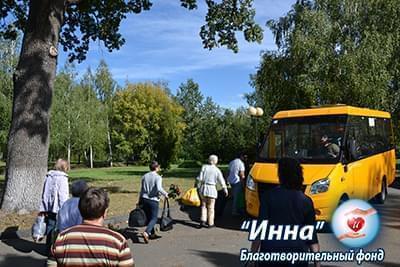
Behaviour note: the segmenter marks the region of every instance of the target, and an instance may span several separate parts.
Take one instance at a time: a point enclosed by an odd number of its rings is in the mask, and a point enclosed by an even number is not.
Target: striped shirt
[[[60,233],[52,247],[49,258],[47,262],[47,266],[76,267],[80,266],[87,267],[102,266],[106,267],[121,266],[134,266],[134,262],[131,253],[130,249],[125,238],[120,234],[101,226],[91,225],[83,223],[79,225],[71,227]]]

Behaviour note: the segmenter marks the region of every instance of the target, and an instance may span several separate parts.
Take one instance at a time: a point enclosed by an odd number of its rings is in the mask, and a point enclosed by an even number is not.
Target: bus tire
[[[386,178],[383,178],[381,185],[381,192],[376,195],[375,199],[377,204],[384,204],[385,201],[387,197],[387,187]]]

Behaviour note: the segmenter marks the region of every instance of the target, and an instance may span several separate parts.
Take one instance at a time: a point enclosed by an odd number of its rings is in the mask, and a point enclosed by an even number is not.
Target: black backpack
[[[136,208],[130,212],[128,222],[128,226],[131,227],[141,227],[146,226],[147,222],[147,220],[146,215],[143,209],[139,207]]]

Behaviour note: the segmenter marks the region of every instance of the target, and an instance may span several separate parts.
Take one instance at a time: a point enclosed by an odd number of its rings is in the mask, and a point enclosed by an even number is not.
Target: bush
[[[199,168],[203,165],[202,164],[200,161],[190,160],[185,160],[185,161],[179,164],[178,167],[179,168]]]

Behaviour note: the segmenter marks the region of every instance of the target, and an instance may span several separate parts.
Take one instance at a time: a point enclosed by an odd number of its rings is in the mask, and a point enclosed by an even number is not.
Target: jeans
[[[48,212],[45,220],[46,224],[46,246],[47,252],[50,252],[51,246],[53,241],[52,239],[53,231],[55,230],[57,221],[56,222],[57,216],[57,214],[56,213]]]
[[[214,225],[215,209],[214,210],[215,204],[215,200],[214,198],[204,197],[202,195],[201,200],[201,220],[202,222],[206,222],[207,221],[209,226],[213,226]]]
[[[241,182],[237,182],[239,183],[231,184],[233,198],[232,209],[232,214],[234,215],[238,215],[240,211],[238,210],[239,200],[239,196],[241,192],[242,190],[243,192],[243,187]]]
[[[148,222],[148,224],[145,230],[145,232],[149,235],[153,234],[155,233],[154,229],[155,223],[156,225],[158,219],[159,203],[158,201],[151,200],[144,198],[141,199],[141,204],[143,205],[143,209],[146,215]]]

